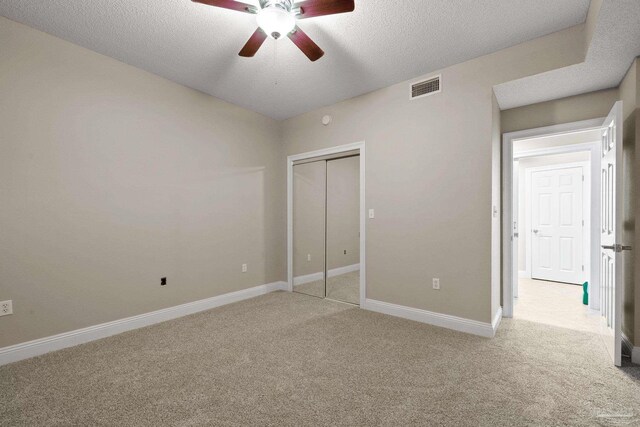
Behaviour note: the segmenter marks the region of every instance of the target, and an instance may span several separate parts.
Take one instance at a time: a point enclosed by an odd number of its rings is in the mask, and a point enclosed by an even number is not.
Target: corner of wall
[[[639,133],[638,101],[640,93],[638,89],[638,62],[636,58],[631,64],[618,89],[618,97],[623,103],[623,184],[625,188],[625,195],[630,193],[631,197],[623,201],[623,219],[626,225],[623,230],[623,242],[633,242],[632,245],[637,247],[640,243],[640,237],[635,233],[634,224],[638,224],[640,209],[640,203],[634,196],[636,192],[636,175],[640,165],[640,155],[636,149]],[[636,253],[626,253],[623,255],[624,287],[622,322],[623,331],[636,346],[640,340],[640,281],[636,272],[640,270],[640,260]]]
[[[630,336],[633,341],[634,349],[634,357],[633,362],[640,364],[640,256],[635,252],[633,267],[635,275],[634,280],[634,296],[633,300],[634,310],[634,331]],[[640,152],[637,147],[640,147],[640,74],[638,71],[640,68],[640,57],[637,57],[634,63],[636,76],[636,91],[635,114],[635,145],[634,150],[635,154],[634,163],[634,170],[632,174],[635,183],[637,182],[640,169]],[[635,191],[635,213],[634,224],[639,224],[640,218],[640,197],[639,199]],[[636,250],[640,248],[640,233],[635,233],[634,245]]]
[[[586,56],[592,41],[593,35],[595,31],[602,6],[604,0],[591,0],[591,1],[587,16],[585,23],[585,47],[584,52]]]
[[[501,210],[501,113],[495,93],[492,90],[492,195],[491,208],[492,212],[491,233],[491,318],[493,319],[501,307],[501,289],[502,279],[501,275],[502,267],[501,257],[502,251],[502,244],[501,223],[502,225]]]

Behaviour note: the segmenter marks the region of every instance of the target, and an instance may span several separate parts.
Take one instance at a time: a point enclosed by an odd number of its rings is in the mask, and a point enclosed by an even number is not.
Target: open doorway
[[[513,208],[514,254],[518,276],[514,280],[514,296],[513,317],[576,330],[599,333],[599,315],[597,298],[599,282],[592,280],[591,264],[597,255],[597,247],[591,247],[592,240],[597,240],[597,229],[592,229],[591,206],[598,203],[598,175],[593,176],[592,151],[597,153],[600,137],[600,129],[587,129],[551,136],[539,136],[513,141]],[[584,290],[589,290],[585,299]]]
[[[622,244],[622,102],[618,101],[607,118],[591,120],[503,134],[503,202],[505,207],[503,221],[503,315],[598,334],[616,366],[621,366],[622,338],[622,251],[632,249]],[[586,299],[582,288],[586,282]]]

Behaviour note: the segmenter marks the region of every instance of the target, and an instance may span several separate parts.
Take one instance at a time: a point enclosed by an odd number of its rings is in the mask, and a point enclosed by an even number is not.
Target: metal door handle
[[[536,234],[540,231],[538,229],[534,229],[532,230],[534,234]]]
[[[632,246],[626,245],[616,244],[612,244],[614,245],[601,245],[602,249],[612,250],[617,253],[624,251],[632,250]]]

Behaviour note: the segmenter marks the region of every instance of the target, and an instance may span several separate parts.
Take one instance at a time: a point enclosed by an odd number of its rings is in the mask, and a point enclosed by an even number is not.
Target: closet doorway
[[[364,239],[363,214],[364,210],[363,169],[364,163],[360,148],[354,149],[351,145],[333,153],[315,152],[289,158],[289,284],[291,291],[321,298],[325,298],[360,306],[364,299],[363,246]]]

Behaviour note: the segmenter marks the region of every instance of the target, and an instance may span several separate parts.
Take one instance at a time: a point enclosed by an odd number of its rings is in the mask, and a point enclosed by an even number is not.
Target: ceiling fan
[[[259,0],[260,7],[232,0],[191,0],[197,3],[234,10],[251,14],[255,14],[258,27],[238,55],[245,57],[253,57],[269,35],[276,40],[285,35],[312,61],[320,59],[324,54],[323,50],[306,34],[296,24],[296,20],[322,16],[350,12],[355,9],[354,0],[307,0],[296,2],[292,0]]]

